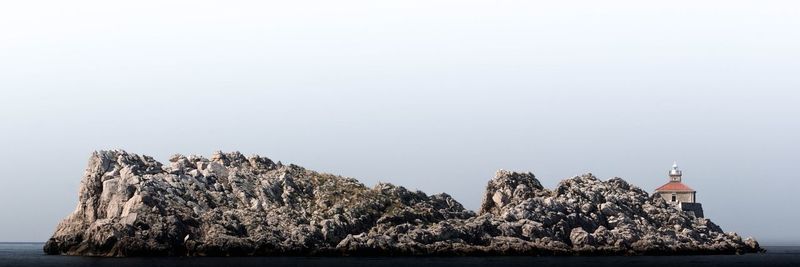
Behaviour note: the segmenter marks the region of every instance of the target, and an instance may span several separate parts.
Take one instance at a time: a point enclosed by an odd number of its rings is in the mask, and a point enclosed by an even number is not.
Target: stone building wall
[[[695,193],[691,192],[659,192],[659,193],[664,200],[668,202],[673,202],[672,199],[672,194],[675,193],[676,197],[676,201],[674,202],[695,202]]]
[[[683,202],[678,205],[679,209],[692,215],[696,217],[704,217],[703,211],[701,203],[689,203]]]

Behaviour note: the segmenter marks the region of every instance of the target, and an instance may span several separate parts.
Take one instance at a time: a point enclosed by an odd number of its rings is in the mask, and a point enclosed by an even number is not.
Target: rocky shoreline
[[[115,150],[93,152],[81,183],[78,207],[58,227],[43,249],[48,254],[98,256],[229,256],[316,255],[614,255],[737,254],[763,251],[753,238],[743,239],[733,232],[727,233],[707,218],[698,218],[678,210],[659,197],[651,195],[619,178],[602,181],[589,174],[564,180],[553,190],[544,189],[532,173],[499,171],[488,184],[478,213],[468,210],[446,193],[431,195],[386,183],[369,188],[354,179],[316,172],[294,165],[284,165],[260,156],[246,157],[239,153],[214,153],[210,159],[197,156],[174,155],[166,166],[150,157]]]

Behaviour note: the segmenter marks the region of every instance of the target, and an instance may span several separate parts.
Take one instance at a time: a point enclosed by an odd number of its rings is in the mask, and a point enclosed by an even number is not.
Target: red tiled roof
[[[670,182],[666,184],[665,184],[660,187],[655,190],[657,191],[696,191],[691,188],[680,182]]]

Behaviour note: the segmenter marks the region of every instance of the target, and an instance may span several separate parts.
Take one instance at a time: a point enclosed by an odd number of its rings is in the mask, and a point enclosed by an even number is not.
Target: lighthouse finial
[[[674,161],[672,168],[669,173],[670,173],[670,176],[673,181],[680,181],[680,177],[682,174],[681,170],[679,170],[677,163],[677,161]]]

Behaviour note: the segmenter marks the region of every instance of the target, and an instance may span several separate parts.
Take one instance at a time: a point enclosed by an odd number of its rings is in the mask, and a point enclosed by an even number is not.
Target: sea
[[[649,267],[664,266],[678,266],[682,267],[697,266],[705,267],[716,266],[768,266],[772,267],[787,266],[800,267],[800,246],[766,246],[767,253],[736,255],[657,256],[601,256],[581,257],[577,256],[563,257],[529,257],[525,256],[505,257],[500,256],[496,257],[146,257],[112,258],[45,255],[42,250],[43,243],[0,243],[0,267],[13,266],[49,266],[58,267],[85,266],[100,267],[104,266],[117,267],[142,266],[155,267],[167,266],[193,267],[216,266],[230,267],[239,266],[341,266],[387,267],[468,266],[494,267],[499,266],[645,266]]]

